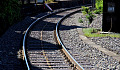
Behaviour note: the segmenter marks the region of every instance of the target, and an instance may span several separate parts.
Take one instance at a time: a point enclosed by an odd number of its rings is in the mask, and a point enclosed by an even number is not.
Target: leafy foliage
[[[79,23],[83,23],[83,21],[80,17],[78,20]]]
[[[82,6],[82,13],[85,14],[83,15],[88,14],[89,10],[90,11],[89,7]]]
[[[93,14],[90,10],[88,13],[88,15],[86,15],[86,17],[89,21],[88,25],[89,24],[91,24],[93,20],[93,18],[96,16],[94,15]]]
[[[10,26],[11,25],[15,23],[13,22],[16,22],[20,17],[20,5],[18,4],[18,0],[1,0],[0,5],[0,33],[4,31],[2,30],[4,30]]]
[[[96,0],[96,5],[95,3],[96,8],[97,9],[93,12],[97,14],[103,13],[103,0]]]
[[[82,6],[82,12],[85,16],[86,14],[86,17],[89,21],[88,25],[89,24],[91,24],[93,20],[93,19],[95,16],[94,14],[93,16],[92,10],[91,12],[89,7]]]

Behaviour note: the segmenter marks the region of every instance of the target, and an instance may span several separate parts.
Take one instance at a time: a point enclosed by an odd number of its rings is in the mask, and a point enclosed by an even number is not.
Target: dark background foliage
[[[0,35],[1,35],[13,24],[17,23],[18,20],[20,20],[20,4],[18,4],[18,0],[1,0],[0,3]]]

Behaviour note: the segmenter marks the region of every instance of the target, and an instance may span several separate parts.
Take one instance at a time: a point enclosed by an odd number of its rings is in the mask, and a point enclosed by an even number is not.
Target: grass
[[[84,28],[83,31],[85,36],[90,37],[107,37],[108,36],[113,37],[120,38],[120,34],[102,34],[98,33],[103,30],[102,29],[96,30],[98,29],[90,28]]]

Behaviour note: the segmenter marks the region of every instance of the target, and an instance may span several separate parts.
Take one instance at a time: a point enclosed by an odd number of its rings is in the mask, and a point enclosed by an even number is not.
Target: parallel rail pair
[[[68,14],[59,20],[59,21],[56,26],[56,33],[57,39],[59,43],[62,47],[62,51],[63,51],[65,55],[68,59],[74,66],[76,68],[79,70],[84,70],[78,63],[69,53],[66,49],[61,40],[59,36],[58,30],[60,22],[62,22],[63,19],[72,14],[81,10],[82,9],[78,9],[78,10],[73,12],[69,14]],[[30,65],[30,63],[27,56],[26,51],[26,42],[27,36],[31,28],[39,21],[43,19],[45,19],[45,18],[57,13],[64,11],[73,9],[78,8],[80,7],[74,7],[70,8],[67,8],[67,9],[56,12],[54,12],[50,14],[44,16],[40,18],[39,18],[32,23],[27,29],[24,36],[23,43],[24,59],[28,70],[31,70],[30,67],[29,63]]]

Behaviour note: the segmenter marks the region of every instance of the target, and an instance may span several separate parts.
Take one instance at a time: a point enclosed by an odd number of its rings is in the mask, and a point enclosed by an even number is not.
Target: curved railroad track
[[[57,22],[59,21],[59,22],[63,19],[66,14],[75,13],[76,11],[80,11],[82,9],[80,8],[71,8],[57,12],[52,13],[44,16],[40,18],[39,18],[30,25],[26,31],[24,37],[23,41],[23,45],[24,57],[26,64],[28,70],[39,70],[37,69],[44,70],[71,70],[76,69],[81,70],[83,69],[75,60],[67,51],[63,46],[59,45],[60,44],[61,44],[60,40],[58,36],[57,30],[58,26]]]
[[[82,32],[82,28],[83,30],[84,26],[82,26],[82,23],[78,23],[78,19],[82,14],[82,12],[78,12],[74,14],[69,16],[68,18],[63,19],[59,22],[59,26],[57,34],[59,31],[59,36],[61,37],[58,37],[62,40],[60,40],[62,44],[62,46],[66,47],[66,48],[78,63],[86,70],[105,70],[103,69],[108,70],[106,69],[111,70],[118,70],[120,69],[119,65],[120,67],[119,63],[119,59],[112,57],[111,54],[109,55],[105,53],[107,52],[108,54],[109,50],[108,53],[107,50],[105,50],[106,52],[99,50],[101,49],[94,48],[99,46],[97,46],[90,41],[85,37],[84,36]],[[95,24],[101,24],[97,21],[96,21],[97,23]],[[105,41],[106,37],[105,39],[104,37],[104,43]],[[106,38],[109,40],[111,39]],[[111,43],[108,41],[107,41],[107,42]],[[92,24],[94,24],[93,22]],[[99,42],[101,42],[100,40]],[[98,18],[97,19],[98,21]],[[111,65],[113,66],[110,66]]]

